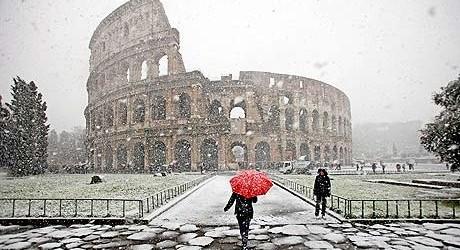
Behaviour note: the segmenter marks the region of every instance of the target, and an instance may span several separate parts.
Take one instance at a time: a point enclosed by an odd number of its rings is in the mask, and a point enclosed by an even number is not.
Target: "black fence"
[[[86,199],[66,198],[62,199],[42,198],[0,198],[0,218],[30,218],[34,217],[41,218],[131,218],[138,219],[144,217],[144,214],[152,211],[165,204],[172,199],[180,195],[199,184],[211,176],[206,175],[189,182],[157,192],[151,196],[141,199]]]
[[[198,185],[202,182],[206,180],[212,176],[206,175],[192,181],[173,187],[160,191],[148,197],[143,199],[145,206],[143,206],[143,210],[147,213],[149,213],[165,204],[174,198],[181,195],[190,189]]]
[[[40,198],[36,199],[30,198],[23,199],[9,198],[0,198],[0,208],[2,212],[2,217],[7,217],[11,218],[20,217],[46,217],[50,218],[55,217],[99,217],[103,218],[114,217],[126,217],[130,215],[134,217],[143,218],[143,200],[133,199],[58,199]]]
[[[333,175],[375,175],[396,174],[413,174],[434,173],[446,173],[450,172],[447,170],[434,170],[430,171],[428,170],[424,170],[416,171],[418,170],[412,171],[407,171],[387,170],[386,171],[378,170],[374,171],[365,169],[367,170],[328,170],[328,174]]]
[[[413,218],[424,219],[458,219],[457,213],[460,208],[460,199],[351,199],[332,194],[329,198],[330,209],[348,219],[375,219],[379,218],[396,219],[400,218],[407,219]],[[312,188],[275,175],[272,178],[292,190],[300,194],[313,201],[315,199]]]

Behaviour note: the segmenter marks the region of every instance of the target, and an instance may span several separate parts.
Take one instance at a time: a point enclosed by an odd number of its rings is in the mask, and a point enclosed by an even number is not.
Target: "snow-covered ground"
[[[19,178],[10,178],[5,175],[0,175],[0,198],[15,198],[36,199],[45,198],[49,199],[53,198],[58,199],[82,199],[86,198],[93,199],[142,199],[159,191],[165,189],[179,185],[201,177],[201,175],[180,174],[176,174],[163,177],[156,177],[152,175],[126,174],[114,174],[100,175],[103,179],[103,183],[90,185],[92,174],[80,175],[44,175]],[[71,200],[61,202],[63,209],[62,214],[65,216],[73,216],[75,212],[74,208],[76,204]],[[107,216],[106,204],[105,200],[98,202],[94,202],[94,216]],[[17,201],[15,214],[18,216],[25,216],[28,212],[28,201]],[[59,212],[59,201],[48,201],[46,205],[48,215],[57,216]],[[39,216],[43,215],[43,202],[36,201],[32,201],[31,216]],[[5,216],[11,216],[11,201],[5,201],[0,204],[0,217]],[[79,215],[89,216],[90,212],[90,201],[83,201],[78,204]],[[122,202],[111,202],[109,214],[114,215],[121,216],[122,212]],[[138,209],[138,202],[126,202],[126,211],[133,209]]]
[[[386,179],[404,182],[410,182],[414,179],[433,179],[456,180],[459,178],[458,174],[446,173],[427,173],[423,174],[419,173],[402,174],[368,175],[331,175],[332,193],[350,199],[363,200],[368,199],[372,200],[377,199],[396,199],[400,200],[405,199],[427,199],[460,198],[460,189],[446,187],[442,189],[430,189],[418,187],[402,186],[380,183],[371,183],[366,180],[381,179]],[[283,177],[307,186],[313,187],[315,175],[281,175]],[[423,214],[428,215],[435,215],[435,201],[431,202],[425,202],[423,205]],[[439,202],[439,214],[450,215],[452,210],[452,203],[447,203]],[[412,202],[411,207],[411,215],[419,215],[419,202]],[[376,209],[378,213],[385,213],[385,202],[379,202]],[[401,202],[399,211],[401,215],[406,214],[408,210],[406,204]],[[352,205],[358,213],[361,208],[361,203],[356,203]],[[372,203],[368,202],[366,205],[366,209],[370,214],[372,210]],[[390,204],[390,213],[394,213],[395,205],[393,201]],[[457,211],[459,208],[457,204]]]
[[[112,174],[100,175],[104,181],[100,184],[90,185],[91,178],[95,174],[75,175],[58,174],[54,175],[43,175],[18,178],[9,178],[4,175],[0,177],[0,197],[3,198],[114,198],[137,199],[143,198],[165,188],[172,187],[192,180],[201,177],[197,175],[176,174],[163,177],[156,177],[152,175],[142,174]]]

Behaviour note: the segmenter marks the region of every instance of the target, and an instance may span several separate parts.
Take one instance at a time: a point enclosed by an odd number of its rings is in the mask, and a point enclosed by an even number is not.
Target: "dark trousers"
[[[321,213],[323,217],[325,215],[326,205],[327,205],[326,196],[322,195],[316,195],[316,203],[315,212],[315,216],[319,216],[320,206],[321,204]]]
[[[240,232],[242,238],[242,242],[243,248],[247,247],[248,239],[249,227],[251,219],[250,217],[241,216],[237,216]]]

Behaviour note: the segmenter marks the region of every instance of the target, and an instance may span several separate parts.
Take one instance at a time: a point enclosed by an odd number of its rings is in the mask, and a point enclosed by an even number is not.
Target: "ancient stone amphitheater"
[[[272,166],[274,162],[296,159],[301,156],[319,162],[340,161],[343,165],[351,162],[351,115],[349,99],[341,90],[322,82],[299,76],[262,72],[242,71],[237,80],[225,75],[218,81],[209,80],[200,71],[186,72],[179,48],[180,39],[178,30],[171,27],[160,0],[131,0],[114,11],[101,22],[91,38],[90,76],[87,82],[88,105],[85,111],[89,162],[95,171],[108,172],[143,172],[153,167],[174,163],[177,168],[184,171],[196,170],[203,166],[210,168],[233,169],[254,165],[264,168]]]

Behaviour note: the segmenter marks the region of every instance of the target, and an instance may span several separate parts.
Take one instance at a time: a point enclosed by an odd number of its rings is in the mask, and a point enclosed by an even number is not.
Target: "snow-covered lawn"
[[[460,176],[448,173],[440,173],[436,174],[398,174],[376,175],[331,175],[332,194],[338,195],[350,199],[364,200],[367,199],[371,200],[376,199],[400,199],[429,199],[460,198],[460,189],[452,188],[447,188],[436,190],[416,187],[402,186],[379,183],[374,183],[368,182],[365,180],[382,179],[388,179],[406,182],[410,182],[414,179],[435,179],[456,180]],[[315,175],[279,175],[282,177],[313,188]],[[452,203],[448,204],[439,202],[439,213],[449,214],[452,210]],[[435,203],[431,203],[423,204],[422,208],[424,208],[423,214],[428,213],[434,214],[435,210]],[[411,202],[411,215],[418,215],[419,211],[419,203]],[[382,202],[376,205],[376,212],[381,214],[386,212],[386,204]],[[407,202],[399,202],[400,214],[407,214]],[[366,204],[366,214],[372,213],[371,202]],[[389,207],[391,213],[395,213],[395,202],[390,202]],[[356,203],[352,206],[360,212],[361,207],[361,203]],[[457,204],[457,210],[460,210],[460,206]]]
[[[197,175],[177,174],[162,177],[156,177],[152,175],[137,174],[113,174],[99,175],[103,178],[103,183],[90,185],[92,174],[80,175],[70,175],[58,174],[56,175],[46,175],[18,178],[8,178],[5,176],[0,176],[0,198],[113,198],[140,199],[166,188],[175,186],[193,180],[202,176]]]
[[[366,180],[385,179],[395,180],[405,182],[410,182],[415,179],[436,179],[455,180],[459,178],[458,175],[454,175],[449,173],[441,173],[437,174],[398,174],[376,175],[330,175],[333,194],[345,197],[351,199],[411,199],[460,197],[460,190],[448,188],[438,190],[414,187],[392,185],[388,184],[366,182]],[[304,185],[313,187],[315,175],[280,175],[280,176]]]
[[[100,175],[103,179],[103,183],[90,185],[92,174],[80,175],[69,175],[63,174],[34,176],[19,178],[10,178],[3,174],[0,174],[0,198],[15,198],[36,199],[45,198],[68,199],[82,199],[86,198],[95,199],[143,199],[159,191],[185,183],[201,177],[201,175],[183,174],[175,174],[162,177],[156,177],[152,175],[142,174],[110,174]],[[0,216],[11,216],[11,204],[6,204],[7,202],[0,203]],[[38,201],[32,203],[32,214],[37,216],[42,215],[43,203]],[[17,201],[16,205],[17,213],[27,214],[28,205],[26,201]],[[74,213],[74,201],[64,201],[63,206],[65,209],[64,214],[68,215]],[[95,211],[99,211],[101,216],[105,216],[106,201],[94,202]],[[58,213],[59,201],[48,201],[47,205],[47,210],[54,214]],[[90,201],[78,203],[78,210],[83,212],[83,214],[89,215]],[[115,209],[117,215],[122,209],[122,202],[112,202],[110,209],[112,214],[116,213],[111,211]],[[137,202],[126,202],[126,210],[134,209],[138,207]]]

